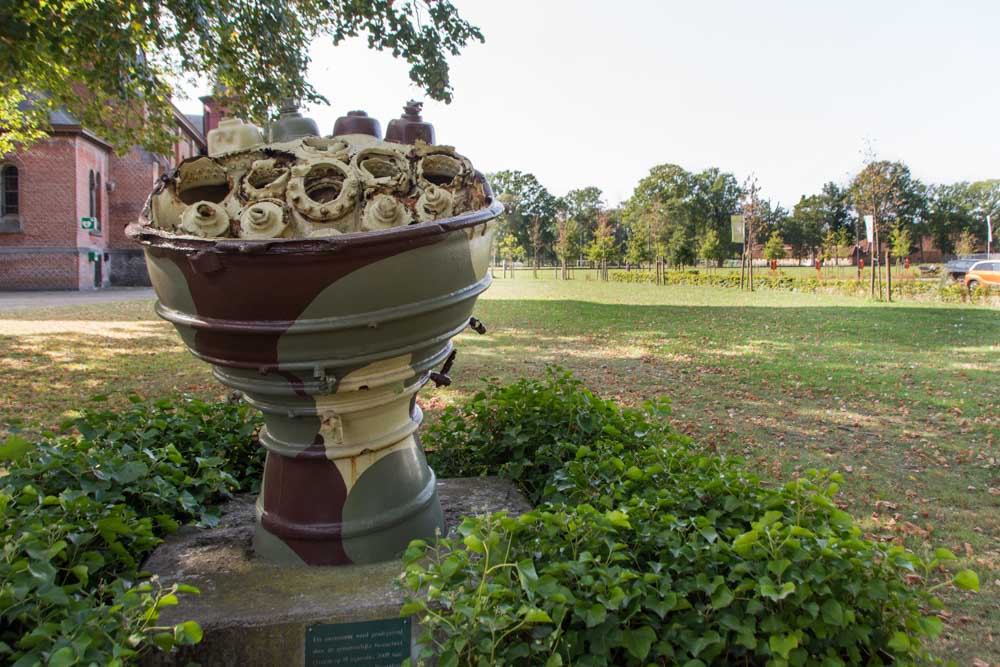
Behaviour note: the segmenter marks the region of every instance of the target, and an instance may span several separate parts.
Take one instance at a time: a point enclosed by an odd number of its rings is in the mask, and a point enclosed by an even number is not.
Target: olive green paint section
[[[189,313],[198,313],[197,308],[185,277],[172,258],[159,256],[147,249],[144,253],[151,283],[157,295],[158,305],[162,304],[171,309]],[[190,349],[194,349],[195,341],[195,331],[187,327],[174,326],[185,345]]]
[[[285,542],[261,526],[258,518],[252,543],[255,554],[264,560],[285,565],[305,567],[307,564]]]
[[[318,295],[278,341],[278,365],[306,359],[329,359],[332,351],[335,359],[344,361],[374,355],[388,356],[445,335],[468,322],[477,294],[488,287],[489,280],[485,267],[489,254],[489,234],[482,236],[480,230],[485,228],[485,224],[475,228],[475,241],[470,243],[466,230],[451,231],[439,242],[397,254],[359,269],[332,283]],[[336,329],[310,331],[317,321],[341,317]],[[341,328],[346,318],[352,319],[351,326]],[[477,262],[485,268],[477,274]]]
[[[412,539],[433,539],[437,533],[444,534],[444,519],[434,484],[434,476],[427,465],[422,449],[414,442],[412,447],[389,454],[367,469],[350,491],[343,512],[344,522],[353,529],[370,523],[375,532],[359,535],[345,535],[342,545],[353,562],[366,563],[400,557]],[[386,520],[388,516],[395,516],[399,522],[389,524]]]

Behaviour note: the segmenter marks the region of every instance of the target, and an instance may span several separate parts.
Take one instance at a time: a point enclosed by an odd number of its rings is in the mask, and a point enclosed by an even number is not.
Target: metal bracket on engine
[[[453,349],[444,363],[440,371],[430,371],[429,376],[430,380],[434,382],[437,387],[450,386],[452,382],[451,378],[448,375],[452,367],[458,351]]]

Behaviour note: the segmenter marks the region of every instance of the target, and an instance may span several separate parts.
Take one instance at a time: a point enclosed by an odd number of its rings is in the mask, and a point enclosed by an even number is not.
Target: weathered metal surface
[[[144,246],[150,277],[158,298],[156,313],[174,324],[190,352],[212,365],[215,378],[239,391],[265,415],[260,441],[268,448],[254,546],[258,554],[277,562],[322,565],[377,562],[398,556],[412,538],[432,536],[443,527],[433,471],[427,466],[417,433],[422,417],[415,394],[452,352],[451,338],[469,324],[475,299],[490,285],[491,221],[502,211],[481,175],[473,177],[486,208],[414,224],[360,231],[302,238],[284,238],[275,210],[282,202],[266,188],[289,173],[287,189],[294,187],[296,164],[266,163],[256,154],[244,159],[233,155],[226,165],[228,191],[215,193],[216,205],[197,212],[203,202],[183,203],[184,164],[176,179],[155,191],[147,210],[169,222],[183,204],[178,227],[143,219],[126,232]],[[374,143],[353,153],[352,174],[358,174],[359,197],[380,194],[407,197],[423,182],[456,198],[465,196],[467,160],[429,147],[413,157],[414,174],[399,178],[383,167],[399,154],[392,146]],[[221,215],[261,229],[259,236],[242,233],[242,238],[202,238],[187,229],[199,229],[191,209],[216,226]],[[187,178],[203,189],[219,182],[209,163],[200,163]],[[372,173],[365,171],[366,160],[376,160]],[[276,154],[274,150],[254,148],[251,153]],[[247,183],[257,170],[267,176]],[[281,151],[302,150],[285,144]]]
[[[319,137],[320,133],[317,124],[313,119],[304,117],[299,112],[296,104],[289,100],[283,104],[280,115],[272,129],[270,138],[272,142],[285,142],[308,137]]]
[[[372,136],[378,139],[382,138],[381,126],[377,119],[369,117],[366,112],[359,110],[348,112],[346,116],[342,116],[335,121],[333,132],[334,137],[345,135],[360,134],[364,134]]]
[[[386,141],[395,142],[402,144],[415,144],[418,140],[428,144],[435,144],[435,133],[433,125],[424,121],[420,114],[422,107],[422,102],[411,100],[404,107],[404,114],[398,119],[394,119],[389,122],[386,133]]]

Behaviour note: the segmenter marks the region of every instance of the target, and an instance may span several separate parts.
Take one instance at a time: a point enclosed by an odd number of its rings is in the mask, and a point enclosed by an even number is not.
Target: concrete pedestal
[[[168,625],[194,619],[204,628],[202,643],[170,654],[155,651],[143,663],[147,665],[183,665],[195,661],[206,667],[234,665],[245,666],[300,666],[306,663],[306,636],[324,624],[340,624],[398,618],[404,594],[392,584],[402,570],[399,560],[373,564],[323,567],[279,566],[255,557],[251,546],[255,524],[254,497],[244,497],[226,504],[219,526],[209,530],[183,529],[171,537],[152,554],[144,567],[166,584],[178,582],[199,587],[201,596],[183,595],[179,606],[165,609],[158,624]],[[530,509],[529,503],[511,482],[497,478],[439,479],[437,489],[448,529],[453,529],[463,516],[506,510],[517,515]],[[374,663],[351,661],[358,666]]]

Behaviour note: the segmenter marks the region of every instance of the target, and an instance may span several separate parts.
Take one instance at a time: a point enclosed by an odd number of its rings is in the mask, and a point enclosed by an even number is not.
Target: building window
[[[103,207],[102,206],[102,181],[100,172],[96,172],[95,181],[95,217],[98,219],[97,228],[98,232],[100,228]]]
[[[0,164],[0,234],[14,234],[23,233],[20,212],[19,189],[19,171],[17,167],[11,164]]]
[[[101,222],[100,218],[101,206],[101,177],[100,173],[90,169],[89,174],[89,217],[94,218],[94,226],[89,230],[93,234],[99,234],[101,230]]]
[[[19,214],[19,177],[17,168],[13,165],[4,165],[0,171],[0,179],[2,182],[0,189],[0,215],[5,216],[15,216]]]

